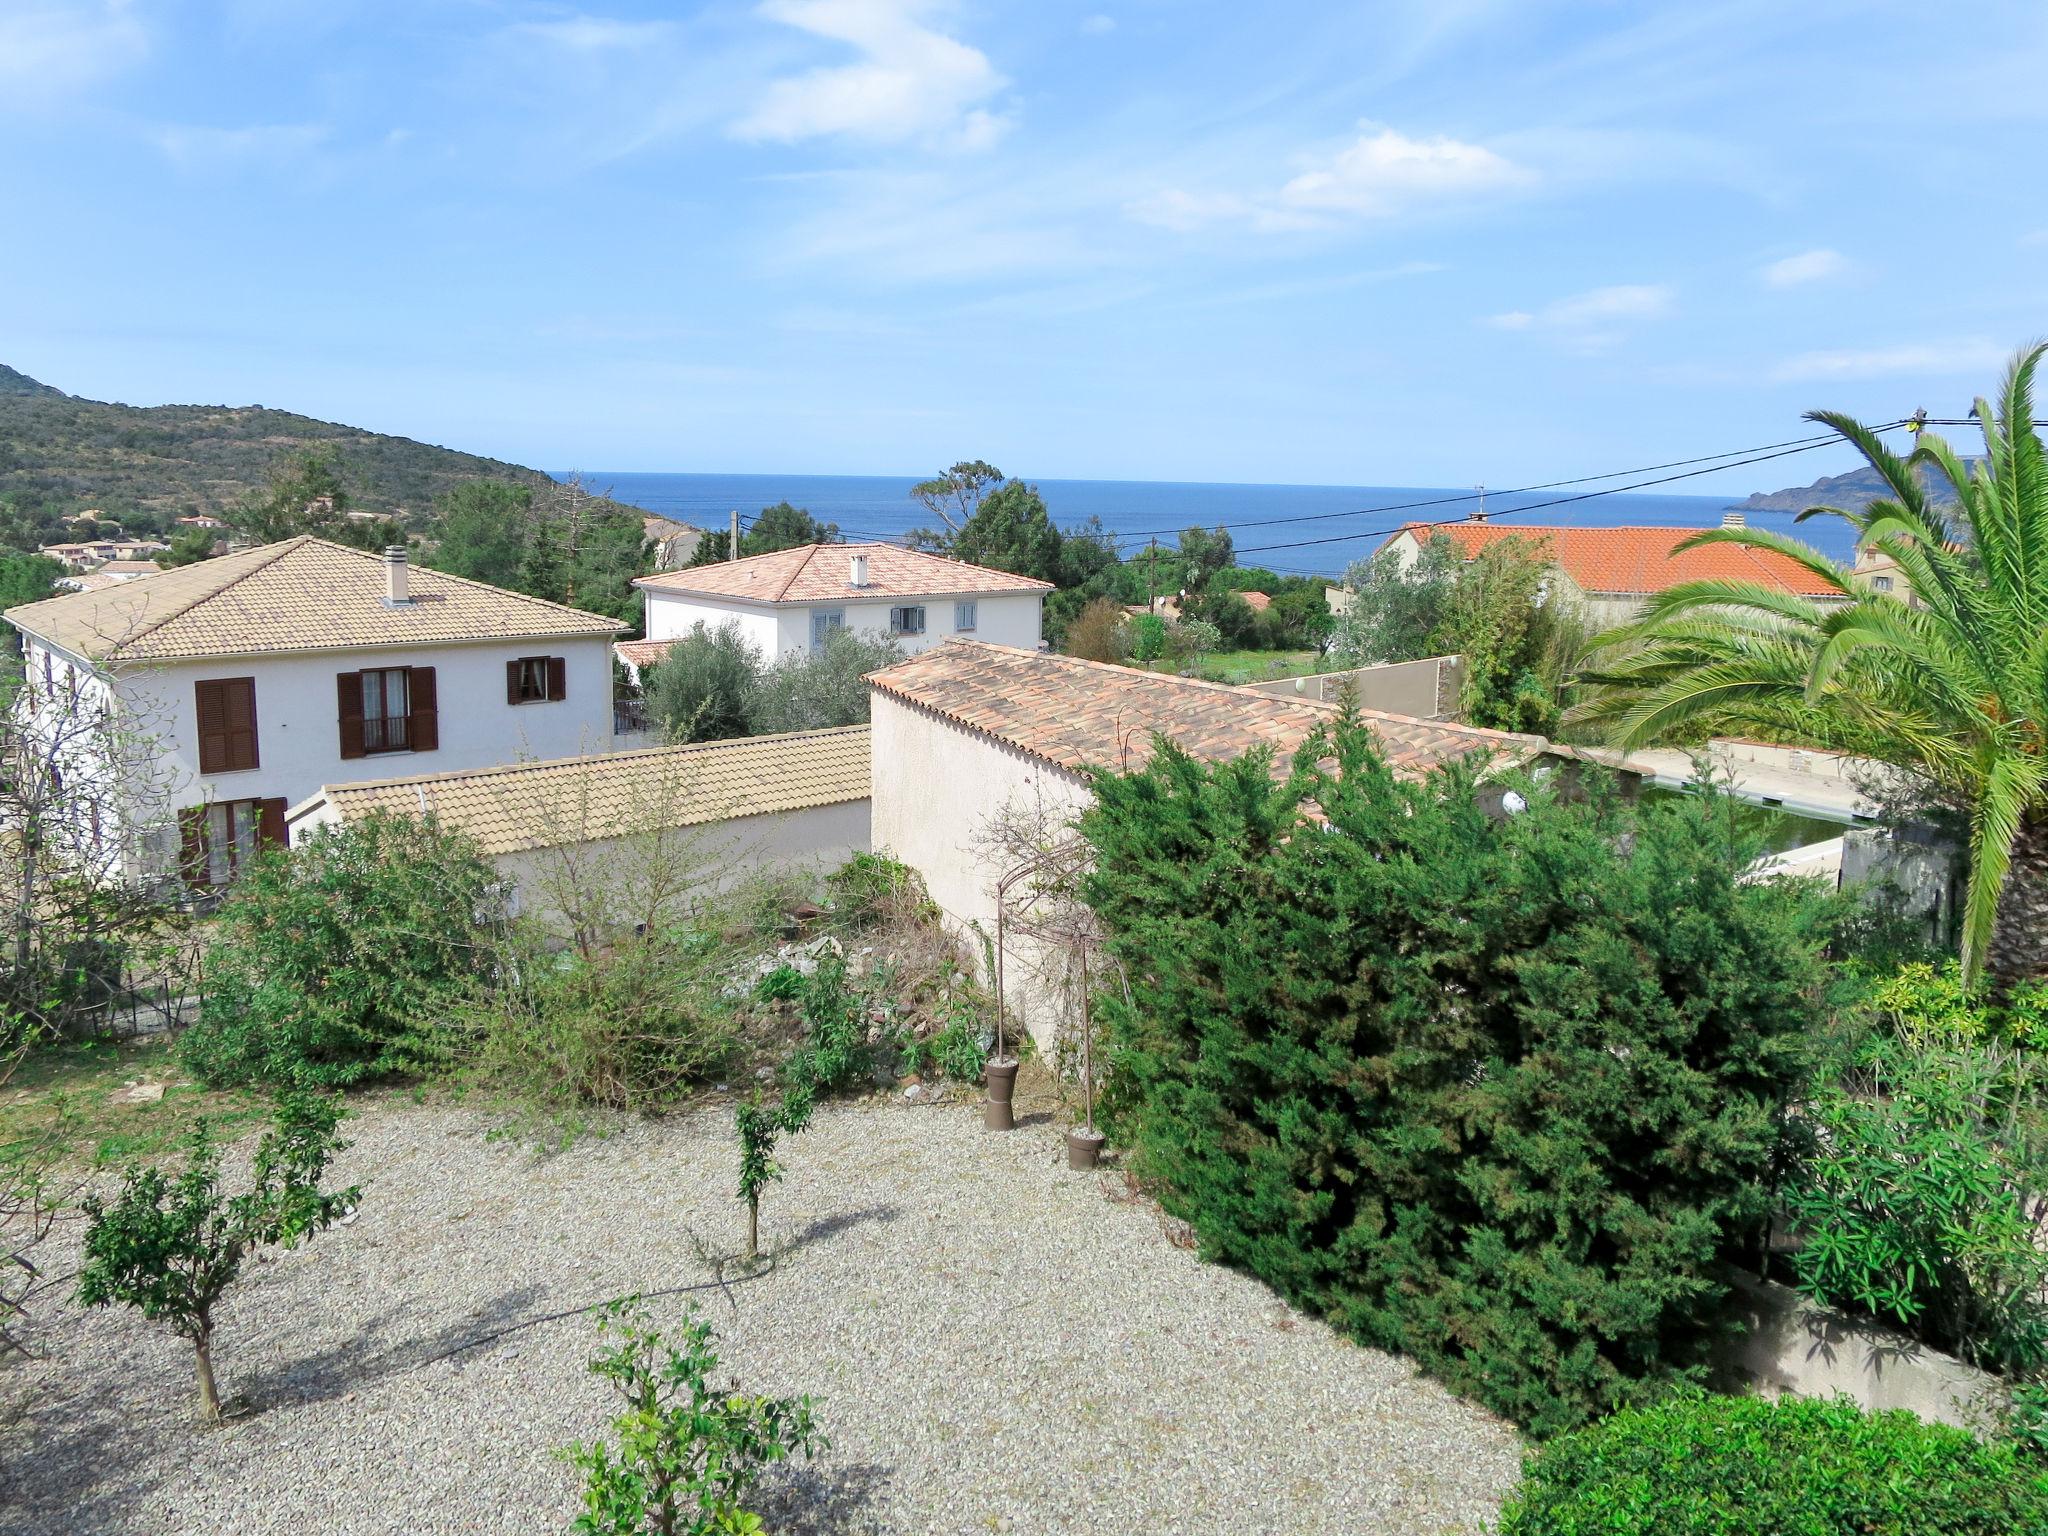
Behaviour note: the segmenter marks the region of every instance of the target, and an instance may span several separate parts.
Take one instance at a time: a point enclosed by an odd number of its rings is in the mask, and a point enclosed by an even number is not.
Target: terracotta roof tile
[[[345,823],[377,811],[433,817],[474,837],[488,855],[501,855],[664,828],[681,828],[744,816],[780,813],[864,800],[870,795],[869,727],[850,727],[513,764],[481,770],[327,786],[292,812],[294,820],[323,797]]]
[[[169,660],[284,652],[393,647],[486,640],[611,634],[628,627],[613,619],[416,566],[408,572],[412,602],[402,607],[386,606],[382,556],[305,535],[88,592],[75,593],[9,609],[4,616],[17,627],[91,660]]]
[[[886,543],[808,545],[732,561],[639,578],[634,584],[647,590],[730,598],[768,604],[893,597],[918,598],[989,593],[1053,591],[1051,584]],[[864,555],[869,563],[867,584],[857,588],[851,585],[851,556]]]
[[[1450,538],[1468,561],[1493,544],[1515,537],[1543,543],[1559,567],[1588,595],[1638,595],[1656,593],[1685,582],[1708,579],[1762,582],[1804,596],[1825,597],[1841,595],[1795,562],[1773,552],[1731,544],[1712,544],[1678,553],[1675,546],[1702,530],[1688,527],[1556,527],[1466,522],[1447,525],[1409,524],[1401,531],[1425,541],[1438,533]]]
[[[620,660],[637,671],[661,660],[675,643],[673,638],[653,640],[646,639],[616,642],[613,649]]]
[[[1137,766],[1149,756],[1154,733],[1162,734],[1195,756],[1228,761],[1264,744],[1276,749],[1276,768],[1284,772],[1287,757],[1314,729],[1335,717],[1338,706],[957,638],[868,676],[872,687],[1006,742],[1064,769]],[[1524,760],[1547,747],[1544,739],[1367,710],[1360,712],[1392,766],[1415,774],[1478,751]]]

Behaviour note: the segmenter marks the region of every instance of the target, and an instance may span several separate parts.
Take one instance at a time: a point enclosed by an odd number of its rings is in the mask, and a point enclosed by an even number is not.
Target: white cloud
[[[1885,348],[1822,350],[1801,353],[1778,364],[1770,374],[1778,382],[1863,379],[1910,375],[1994,374],[2005,363],[2005,351],[1991,341],[1979,338],[1942,343],[1910,344]]]
[[[1263,231],[1324,227],[1339,219],[1386,219],[1430,207],[1453,205],[1518,191],[1535,183],[1534,173],[1486,147],[1445,137],[1413,138],[1387,127],[1362,123],[1357,138],[1333,154],[1322,156],[1271,193],[1251,195],[1170,188],[1128,202],[1126,213],[1139,221],[1184,231],[1215,224],[1242,223]]]
[[[79,0],[79,4],[53,0],[29,0],[0,6],[0,113],[10,108],[42,107],[120,72],[141,59],[148,52],[149,38],[127,0]]]
[[[150,131],[159,149],[175,165],[185,170],[288,160],[315,148],[328,137],[328,128],[313,124],[283,124],[225,128],[205,126],[165,125]]]
[[[535,39],[571,53],[588,54],[641,47],[662,41],[674,30],[668,22],[629,22],[601,17],[578,15],[557,21],[521,23],[508,29],[511,33]]]
[[[1615,285],[1598,288],[1552,302],[1536,312],[1517,310],[1488,317],[1487,323],[1501,329],[1517,330],[1542,329],[1561,331],[1581,331],[1629,320],[1655,319],[1671,312],[1673,291],[1665,285]]]
[[[1762,269],[1761,278],[1769,286],[1782,288],[1796,286],[1837,276],[1846,270],[1848,264],[1841,254],[1831,249],[1820,248],[1789,256],[1768,264]]]
[[[1105,14],[1093,14],[1084,18],[1080,24],[1080,30],[1084,35],[1097,36],[1104,35],[1114,30],[1116,26],[1115,18]]]
[[[936,137],[970,149],[990,145],[1008,126],[1007,120],[981,106],[1006,83],[983,52],[924,24],[931,0],[764,0],[759,14],[814,35],[849,45],[863,55],[857,63],[821,67],[771,82],[757,105],[733,127],[743,139],[791,142],[834,135],[884,142]]]

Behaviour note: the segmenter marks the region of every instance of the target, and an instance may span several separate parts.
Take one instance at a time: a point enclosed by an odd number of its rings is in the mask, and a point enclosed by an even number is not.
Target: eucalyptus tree
[[[2004,985],[2048,972],[2048,524],[2048,462],[2032,416],[2035,375],[2048,344],[2036,344],[2015,355],[1994,405],[1980,397],[1973,410],[1988,449],[1983,460],[1967,465],[1939,435],[1924,433],[1908,456],[1888,449],[1878,431],[1838,412],[1808,413],[1857,448],[1889,492],[1858,513],[1816,506],[1800,516],[1834,515],[1851,523],[1864,550],[1890,558],[1901,581],[1885,586],[1844,571],[1798,540],[1758,529],[1722,528],[1703,533],[1681,548],[1723,542],[1776,553],[1802,565],[1829,593],[1816,600],[1755,581],[1716,580],[1687,583],[1660,595],[1637,623],[1604,637],[1581,674],[1597,691],[1580,712],[1625,747],[1709,729],[1744,729],[1864,753],[1907,770],[1966,810],[1971,862],[1962,939],[1964,975]],[[1931,494],[1929,480],[1944,483],[1953,501]]]

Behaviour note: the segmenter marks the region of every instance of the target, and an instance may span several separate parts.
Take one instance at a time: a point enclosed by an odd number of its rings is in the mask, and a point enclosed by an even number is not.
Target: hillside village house
[[[149,560],[168,551],[168,545],[158,540],[96,539],[86,541],[61,543],[44,546],[38,551],[45,556],[54,559],[74,571],[84,571],[108,562]]]
[[[560,757],[610,748],[613,728],[610,644],[623,625],[612,619],[436,572],[410,569],[402,548],[379,556],[303,535],[137,580],[13,608],[4,617],[21,632],[32,721],[104,706],[128,736],[148,742],[146,770],[127,766],[126,832],[147,833],[146,862],[165,872],[177,862],[194,884],[223,884],[255,848],[285,841],[286,809],[332,783],[491,766],[523,757]]]
[[[766,657],[819,651],[832,631],[843,628],[888,636],[912,655],[953,636],[969,636],[1000,645],[1035,649],[1040,645],[1043,602],[1051,584],[890,544],[812,544],[732,561],[639,578],[634,584],[646,594],[646,640],[620,647],[621,660],[636,673],[699,623],[713,631],[731,622]]]
[[[1842,601],[1842,596],[1796,562],[1776,553],[1730,544],[1712,544],[1680,552],[1676,546],[1700,531],[1684,527],[1565,527],[1501,524],[1477,519],[1442,525],[1410,523],[1380,546],[1395,551],[1406,569],[1415,563],[1430,538],[1448,537],[1465,563],[1474,560],[1486,549],[1509,538],[1541,543],[1550,561],[1551,592],[1576,605],[1594,630],[1612,628],[1636,619],[1652,596],[1686,582],[1708,579],[1752,581],[1821,601]],[[1726,514],[1723,526],[1743,526],[1742,513]],[[1333,612],[1345,610],[1332,600]]]
[[[296,846],[320,827],[353,824],[378,811],[432,817],[471,836],[510,884],[518,909],[587,940],[677,917],[691,902],[763,869],[830,870],[870,847],[868,726],[851,726],[325,786],[287,812],[289,839]]]
[[[1055,841],[1092,799],[1080,770],[1092,766],[1135,768],[1149,758],[1156,733],[1205,761],[1231,760],[1263,745],[1275,749],[1278,770],[1313,730],[1334,720],[1339,706],[1055,655],[958,639],[871,674],[872,846],[918,869],[933,900],[956,929],[996,933],[995,888],[1006,860],[989,835],[992,818],[1017,815]],[[1360,710],[1395,770],[1415,774],[1477,752],[1501,764],[1525,763],[1556,751],[1544,738]],[[1050,1049],[1061,1028],[1057,988],[1024,979],[1044,961],[1038,945],[1013,939],[1005,991],[1011,1006],[1042,1048]]]

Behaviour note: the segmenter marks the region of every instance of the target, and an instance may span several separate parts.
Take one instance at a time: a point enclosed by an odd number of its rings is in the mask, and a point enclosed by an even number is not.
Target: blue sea
[[[1453,520],[1471,516],[1479,503],[1472,489],[1075,480],[1040,480],[1036,483],[1055,522],[1065,529],[1098,517],[1127,554],[1154,536],[1169,546],[1180,529],[1192,526],[1229,528],[1240,563],[1305,575],[1337,575],[1407,521]],[[785,498],[854,539],[893,539],[932,520],[910,496],[911,477],[584,472],[585,482],[624,501],[691,525],[722,530],[735,509],[747,518]],[[1624,493],[1539,507],[1582,493],[1584,486],[1546,492],[1486,494],[1486,511],[1494,521],[1570,526],[1716,526],[1734,497]],[[1852,557],[1853,533],[1840,519],[1816,519],[1795,527],[1792,513],[1751,513],[1750,525],[1791,534],[1844,563]]]

